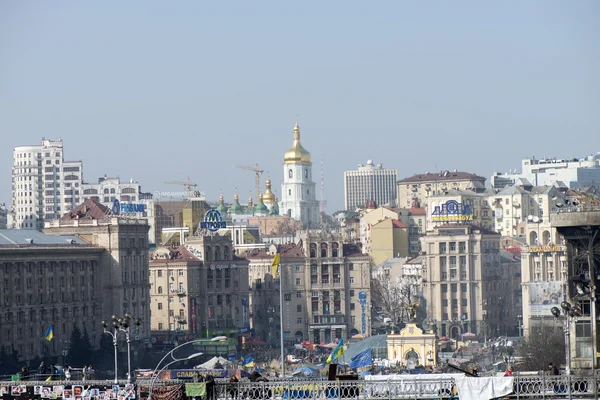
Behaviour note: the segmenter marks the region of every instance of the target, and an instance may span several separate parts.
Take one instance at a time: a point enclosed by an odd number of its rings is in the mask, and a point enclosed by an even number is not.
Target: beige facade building
[[[421,250],[420,237],[425,234],[427,223],[426,209],[422,208],[410,208],[406,209],[398,209],[397,211],[401,222],[408,226],[408,251],[410,255],[418,255]]]
[[[386,207],[380,207],[376,208],[366,208],[360,211],[359,218],[360,221],[359,226],[359,238],[362,245],[363,253],[370,254],[371,250],[371,235],[373,226],[382,221],[388,219],[398,219],[398,213],[393,209]]]
[[[196,318],[198,327],[208,337],[220,335],[227,335],[231,337],[237,337],[240,329],[250,327],[248,260],[237,256],[233,253],[233,244],[231,238],[214,235],[195,236],[188,238],[185,248],[202,262],[200,269],[199,282],[194,282],[194,293],[199,293],[197,300],[197,314]]]
[[[361,333],[369,335],[371,330],[370,311],[371,298],[370,289],[370,258],[361,252],[356,245],[344,245],[341,240],[341,235],[316,231],[303,231],[300,244],[285,244],[280,246],[281,259],[280,270],[282,275],[272,281],[271,261],[277,248],[273,245],[268,251],[249,254],[251,277],[253,324],[257,337],[265,341],[275,342],[279,337],[279,324],[281,312],[283,313],[283,323],[284,339],[287,347],[308,339],[313,343],[330,342],[338,338],[346,338]],[[281,276],[284,301],[284,310],[280,311],[279,298],[279,280]]]
[[[458,339],[464,332],[470,332],[484,336],[491,333],[486,321],[485,300],[488,296],[483,276],[489,269],[500,268],[499,255],[500,235],[471,225],[456,224],[437,227],[422,239],[426,268],[423,272],[424,282],[424,295],[426,302],[428,317],[437,320],[438,334]]]
[[[413,323],[408,323],[400,332],[387,335],[386,344],[387,342],[387,358],[392,362],[398,362],[406,368],[413,369],[418,366],[433,367],[437,365],[437,344],[436,334],[431,331],[427,332],[422,330]]]
[[[478,191],[484,191],[486,178],[471,173],[455,171],[443,171],[439,173],[433,173],[417,174],[401,180],[397,181],[398,205],[399,208],[422,207],[426,207],[429,197],[435,195],[440,194],[449,190],[464,190],[468,189]]]
[[[46,223],[44,233],[60,236],[77,236],[89,244],[105,249],[104,255],[106,268],[102,271],[102,294],[104,298],[102,305],[101,319],[108,319],[113,315],[131,314],[136,318],[141,318],[143,322],[138,331],[137,336],[141,339],[149,337],[150,331],[148,237],[148,220],[113,216],[108,208],[88,198],[80,205],[60,219]]]
[[[409,228],[398,219],[385,219],[371,226],[370,237],[370,255],[375,266],[387,260],[397,257],[407,257],[409,254]]]
[[[110,268],[104,249],[87,243],[76,236],[58,236],[48,235],[32,230],[0,230],[0,346],[17,349],[20,360],[30,360],[45,353],[46,346],[51,356],[59,356],[63,350],[68,349],[66,342],[70,337],[74,324],[88,332],[92,346],[97,348],[103,329],[98,322],[103,318],[103,304],[110,301],[104,290],[107,284],[104,278],[104,271]],[[52,323],[54,339],[50,341],[44,341],[45,332]]]
[[[185,246],[160,247],[150,255],[150,299],[151,329],[153,337],[170,340],[174,338],[193,337],[201,333],[201,323],[198,311],[200,302],[201,272],[202,263],[200,259],[189,251]]]

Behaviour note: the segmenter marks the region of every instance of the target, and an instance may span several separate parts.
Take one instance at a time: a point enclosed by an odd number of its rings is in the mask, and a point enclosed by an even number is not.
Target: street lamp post
[[[563,330],[565,337],[565,343],[566,349],[565,353],[566,361],[566,371],[567,375],[570,375],[571,369],[571,357],[570,334],[570,324],[573,319],[582,315],[581,309],[577,306],[572,306],[568,301],[563,301],[560,306],[565,316],[565,320],[563,322]],[[552,315],[557,319],[561,314],[561,310],[557,307],[552,307],[551,310]]]
[[[121,332],[125,333],[126,337],[128,358],[128,373],[127,382],[132,384],[131,363],[131,349],[130,345],[131,343],[130,336],[131,320],[134,318],[129,314],[125,314],[124,318],[113,315],[111,319],[113,328],[113,332],[107,329],[110,324],[106,321],[102,321],[102,325],[104,329],[104,333],[109,335],[113,338],[114,352],[115,371],[114,384],[118,383],[118,361],[117,357],[118,351],[118,334]],[[134,322],[136,329],[141,325],[142,321],[138,318]]]

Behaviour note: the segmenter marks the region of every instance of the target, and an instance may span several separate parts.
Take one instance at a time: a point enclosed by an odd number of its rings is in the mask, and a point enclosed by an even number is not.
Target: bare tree
[[[548,366],[550,362],[557,366],[565,363],[565,341],[562,327],[557,327],[556,324],[541,324],[530,327],[530,334],[528,338],[522,342],[520,353],[523,358],[523,369],[533,371],[538,370],[547,370]]]
[[[406,277],[396,281],[392,281],[378,278],[373,278],[371,282],[371,291],[374,305],[381,308],[384,312],[388,314],[396,325],[403,321],[408,322],[415,319],[421,312],[423,302],[418,290],[418,283],[413,279]]]

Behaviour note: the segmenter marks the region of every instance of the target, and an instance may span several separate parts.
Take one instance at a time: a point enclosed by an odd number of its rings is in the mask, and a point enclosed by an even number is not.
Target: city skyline
[[[254,191],[254,174],[235,168],[235,164],[252,165],[258,162],[262,169],[261,188],[269,177],[279,198],[283,155],[290,145],[297,113],[304,147],[313,155],[314,180],[320,200],[320,160],[323,156],[325,191],[329,214],[343,208],[343,173],[370,158],[398,171],[398,179],[420,173],[459,169],[489,178],[493,172],[518,168],[523,157],[582,157],[598,150],[588,146],[600,126],[597,69],[600,59],[594,47],[600,32],[595,24],[600,8],[595,2],[576,3],[540,2],[527,4],[505,3],[493,7],[441,5],[432,10],[417,4],[387,4],[378,9],[349,4],[340,9],[334,4],[320,5],[319,10],[285,5],[254,7],[241,5],[232,13],[213,5],[184,3],[175,8],[151,2],[139,13],[139,4],[121,5],[117,16],[109,6],[82,4],[38,5],[34,8],[19,4],[3,5],[0,48],[5,57],[0,76],[0,127],[5,142],[0,162],[0,201],[10,205],[12,148],[39,144],[42,138],[64,141],[66,160],[84,160],[84,181],[91,182],[104,175],[137,180],[146,192],[179,190],[163,181],[191,179],[214,202],[222,191],[229,203],[236,189],[243,200]]]

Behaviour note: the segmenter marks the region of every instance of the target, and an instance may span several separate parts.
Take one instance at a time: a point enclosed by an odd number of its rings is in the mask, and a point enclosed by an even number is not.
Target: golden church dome
[[[305,149],[303,147],[300,142],[300,129],[297,122],[294,128],[294,139],[293,143],[292,148],[285,153],[284,163],[288,164],[307,163],[311,163],[311,156],[309,152]]]
[[[263,201],[270,209],[275,202],[276,202],[275,195],[272,193],[271,188],[271,180],[267,179],[265,182],[266,189],[264,194],[263,197]]]

